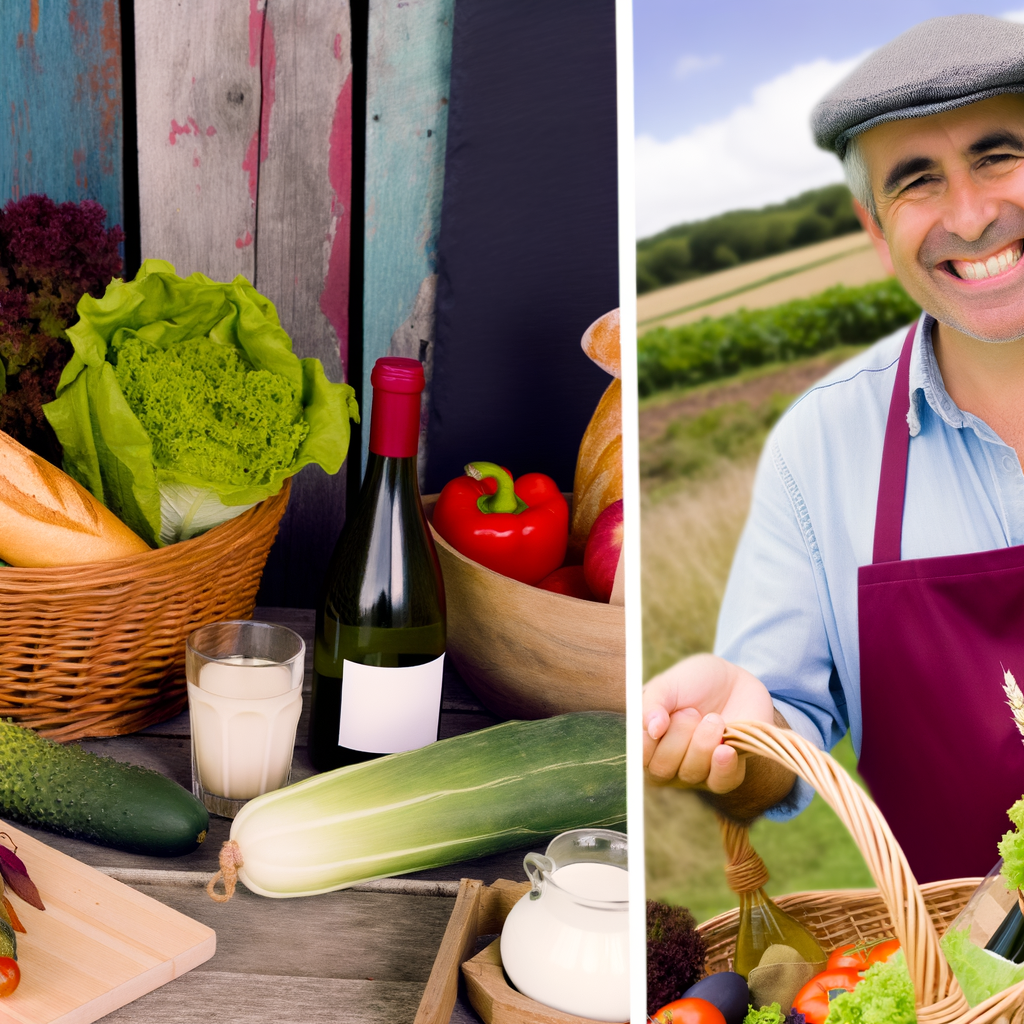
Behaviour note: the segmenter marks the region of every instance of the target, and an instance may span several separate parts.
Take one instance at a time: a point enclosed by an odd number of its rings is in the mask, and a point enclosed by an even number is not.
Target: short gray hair
[[[842,160],[844,172],[848,185],[852,194],[863,207],[868,210],[874,220],[878,222],[877,209],[871,185],[869,172],[857,136],[848,139],[845,153]]]

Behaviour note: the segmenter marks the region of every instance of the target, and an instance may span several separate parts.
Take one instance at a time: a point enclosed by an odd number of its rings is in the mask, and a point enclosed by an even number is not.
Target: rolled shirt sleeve
[[[849,725],[842,693],[835,680],[833,659],[819,595],[823,582],[808,522],[800,523],[800,513],[806,515],[799,493],[782,456],[777,436],[771,438],[762,456],[756,476],[751,511],[736,552],[718,622],[715,653],[751,672],[769,688],[774,704],[792,729],[825,750],[843,737]],[[815,792],[809,784],[799,779],[789,797],[767,812],[770,818],[787,818],[805,808]]]

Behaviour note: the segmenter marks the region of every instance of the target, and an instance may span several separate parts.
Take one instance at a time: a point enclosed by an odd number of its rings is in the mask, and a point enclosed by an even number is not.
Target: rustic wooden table
[[[522,859],[526,849],[312,897],[279,900],[256,896],[240,886],[230,903],[211,902],[203,887],[217,868],[217,854],[229,831],[229,820],[211,817],[209,837],[198,851],[183,858],[164,859],[134,855],[25,828],[42,841],[109,874],[216,930],[218,951],[206,964],[103,1018],[112,1024],[315,1024],[326,1021],[342,1024],[412,1023],[452,908],[460,877],[473,877],[489,883],[501,877],[524,881]],[[189,721],[187,711],[173,720],[129,736],[82,743],[95,753],[153,768],[191,789]],[[446,673],[441,726],[442,738],[485,727],[499,721],[484,710],[455,672]],[[311,687],[312,611],[263,608],[253,617],[285,624],[300,633],[308,644],[304,693]],[[292,779],[297,780],[315,773],[304,749],[309,702],[306,698],[297,738]],[[461,993],[450,1022],[464,1024],[480,1021]]]

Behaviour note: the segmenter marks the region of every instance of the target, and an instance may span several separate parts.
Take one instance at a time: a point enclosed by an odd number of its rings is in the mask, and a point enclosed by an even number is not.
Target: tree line
[[[852,232],[860,228],[847,187],[841,183],[805,192],[785,202],[754,210],[735,210],[700,221],[675,226],[637,242],[637,289],[640,294],[671,284],[682,282],[719,270]]]

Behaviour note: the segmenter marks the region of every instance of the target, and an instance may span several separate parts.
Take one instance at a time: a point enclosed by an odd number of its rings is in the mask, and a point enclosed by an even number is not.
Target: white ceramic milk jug
[[[628,840],[623,833],[602,829],[580,829],[561,834],[549,843],[544,856],[528,853],[523,862],[533,888],[517,902],[506,919],[500,942],[501,959],[508,977],[521,993],[552,1008],[601,1021],[622,1022],[629,1019],[628,894]]]

